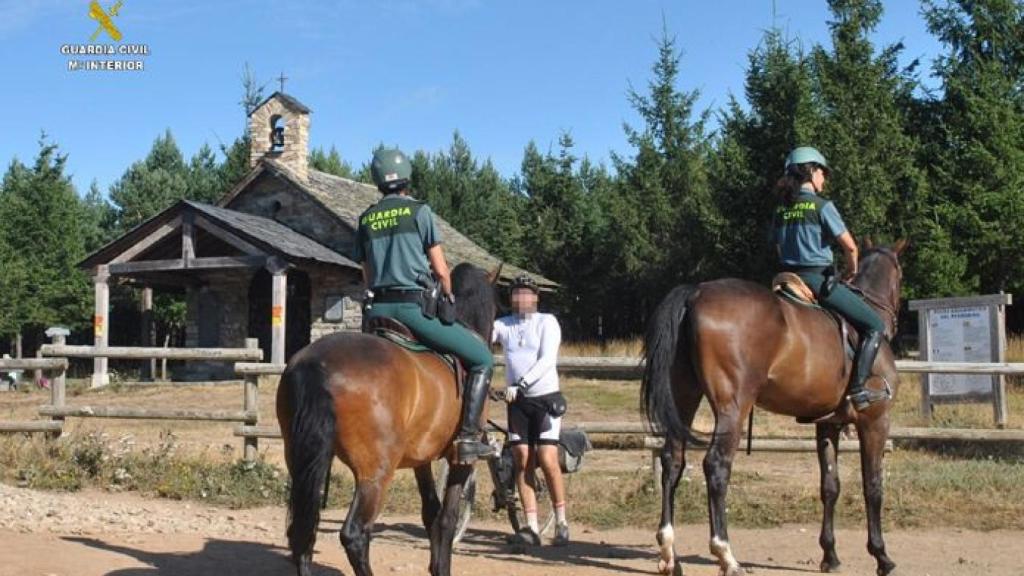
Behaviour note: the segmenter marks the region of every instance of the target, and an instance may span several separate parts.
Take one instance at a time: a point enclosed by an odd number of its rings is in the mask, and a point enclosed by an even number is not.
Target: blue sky
[[[169,127],[188,158],[204,143],[231,142],[244,128],[240,78],[246,62],[263,82],[285,72],[287,91],[312,109],[311,145],[337,148],[344,158],[358,167],[378,142],[432,151],[446,147],[457,128],[479,158],[489,157],[506,177],[517,172],[525,144],[533,138],[544,151],[555,144],[562,130],[573,134],[579,155],[606,162],[610,151],[628,152],[622,122],[637,123],[625,96],[630,84],[643,90],[649,78],[663,19],[682,52],[680,88],[701,90],[700,108],[719,108],[733,92],[741,97],[748,53],[774,24],[805,46],[828,41],[825,0],[774,0],[756,0],[563,0],[320,0],[316,1],[224,0],[125,0],[115,22],[127,42],[149,45],[143,72],[69,72],[60,45],[87,42],[97,23],[88,17],[89,0],[0,0],[0,61],[2,65],[0,160],[5,167],[13,156],[29,163],[34,158],[41,129],[62,147],[80,192],[95,178],[104,191]],[[875,39],[877,43],[905,42],[904,61],[919,57],[929,62],[942,48],[927,32],[916,0],[889,0]]]

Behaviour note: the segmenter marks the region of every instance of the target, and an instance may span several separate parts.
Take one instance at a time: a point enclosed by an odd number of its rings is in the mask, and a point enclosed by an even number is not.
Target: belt
[[[373,303],[420,303],[422,298],[422,290],[385,290],[374,290]]]
[[[786,272],[801,273],[801,272],[808,273],[812,273],[823,274],[827,270],[828,266],[811,266],[789,265],[785,265],[781,268]]]

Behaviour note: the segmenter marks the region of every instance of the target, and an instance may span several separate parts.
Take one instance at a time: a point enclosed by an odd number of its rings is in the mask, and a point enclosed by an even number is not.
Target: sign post
[[[1012,304],[1012,294],[1001,293],[992,295],[958,298],[946,298],[910,301],[909,309],[918,313],[920,360],[955,362],[1005,362],[1006,339],[1005,332],[1005,306]],[[1007,420],[1005,377],[1000,375],[922,374],[921,414],[930,422],[933,405],[941,403],[993,402],[995,424],[1000,428],[1005,427]]]

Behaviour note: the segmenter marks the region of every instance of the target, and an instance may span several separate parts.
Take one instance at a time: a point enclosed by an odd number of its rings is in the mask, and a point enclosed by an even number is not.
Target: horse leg
[[[820,570],[827,573],[837,571],[841,563],[835,549],[835,538],[833,528],[835,506],[840,492],[840,482],[837,466],[838,442],[841,429],[841,425],[831,424],[817,424],[816,429],[816,436],[817,452],[821,478],[820,495],[823,506],[823,516],[819,541],[824,553],[823,559],[820,564]]]
[[[662,488],[662,507],[660,527],[656,536],[660,551],[659,572],[664,575],[671,574],[682,576],[682,565],[676,562],[676,553],[674,545],[674,505],[675,493],[685,467],[685,440],[676,440],[666,437],[664,446],[660,455],[662,470],[661,484]]]
[[[435,576],[450,576],[453,540],[458,523],[459,508],[465,486],[473,470],[472,465],[460,465],[450,462],[450,466],[442,509],[431,528],[431,552],[430,575]]]
[[[662,468],[662,507],[660,527],[657,533],[660,554],[659,565],[659,573],[682,576],[683,570],[682,564],[676,562],[676,554],[674,544],[674,519],[675,495],[685,467],[686,437],[676,439],[666,436],[664,446],[660,456]],[[681,422],[688,428],[692,426],[693,420],[702,399],[702,394],[696,386],[688,387],[688,384],[677,385],[673,384],[677,397],[677,406]]]
[[[427,464],[415,468],[414,471],[418,489],[422,501],[421,515],[424,527],[429,535],[433,523],[441,509],[441,503],[437,495],[436,486],[431,465]]]
[[[885,445],[889,431],[888,413],[867,422],[858,422],[857,427],[860,444],[862,478],[868,527],[868,551],[877,560],[877,576],[885,576],[891,573],[896,567],[895,563],[887,556],[882,533],[881,518],[883,495],[882,463]]]
[[[358,475],[353,499],[340,535],[340,539],[356,576],[372,576],[369,555],[369,550],[372,528],[380,510],[384,494],[393,477],[393,471],[389,471],[385,475],[367,480],[360,479]]]
[[[716,411],[716,423],[714,437],[703,461],[703,465],[707,486],[711,528],[710,551],[718,559],[720,567],[720,576],[742,576],[745,572],[735,558],[732,552],[728,537],[727,525],[726,499],[733,460],[741,434],[741,422],[750,409],[749,404],[744,410],[732,403],[725,411]]]

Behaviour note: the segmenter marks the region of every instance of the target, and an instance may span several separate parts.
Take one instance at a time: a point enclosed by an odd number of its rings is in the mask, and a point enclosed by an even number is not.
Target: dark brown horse
[[[450,456],[461,413],[461,393],[447,364],[434,354],[412,352],[381,337],[357,333],[340,333],[319,339],[294,355],[283,374],[277,396],[277,414],[285,446],[286,461],[292,480],[289,502],[288,542],[300,576],[309,576],[325,480],[335,455],[352,470],[355,482],[354,495],[340,537],[356,575],[372,575],[369,559],[371,532],[383,500],[397,468],[413,468],[422,500],[422,519],[431,540],[431,575],[449,575],[452,544],[463,487],[473,467],[450,464],[443,505],[437,497],[430,463],[443,456]],[[496,310],[492,278],[481,269],[462,263],[452,271],[458,319],[489,342]]]
[[[661,554],[660,572],[682,574],[682,566],[675,561],[673,521],[674,495],[684,467],[686,441],[697,440],[690,428],[702,398],[707,398],[716,420],[704,463],[710,517],[710,550],[718,559],[722,576],[737,576],[744,573],[733,555],[727,533],[726,496],[733,459],[740,439],[743,421],[755,405],[779,414],[812,420],[837,410],[834,416],[815,426],[824,513],[819,542],[825,553],[820,568],[825,573],[839,568],[832,523],[835,504],[838,498],[837,444],[842,426],[853,423],[858,433],[868,526],[868,551],[876,558],[878,575],[887,575],[896,567],[886,554],[881,528],[883,451],[888,435],[891,400],[880,401],[859,414],[843,399],[853,363],[847,358],[838,325],[828,313],[777,296],[765,286],[741,280],[727,279],[676,288],[662,301],[649,324],[645,342],[646,366],[642,383],[642,402],[649,424],[664,435],[661,524],[657,536]],[[894,336],[902,275],[899,256],[907,244],[901,240],[891,248],[866,248],[854,282],[887,324],[887,337]],[[892,350],[883,344],[867,385],[875,390],[898,383]]]

